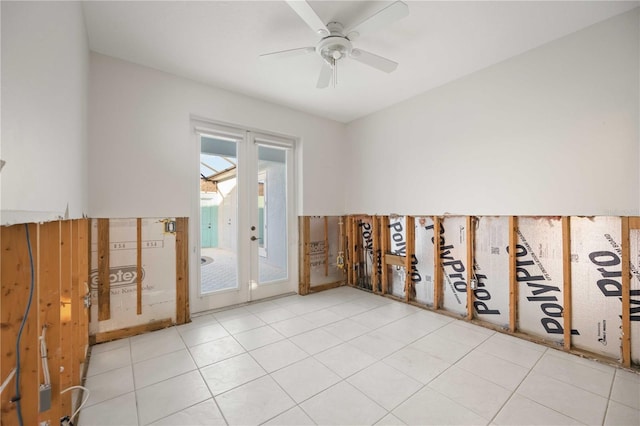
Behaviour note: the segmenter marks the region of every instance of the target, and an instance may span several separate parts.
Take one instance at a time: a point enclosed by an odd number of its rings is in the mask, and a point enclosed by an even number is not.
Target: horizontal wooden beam
[[[640,229],[640,217],[630,217],[628,218],[629,224],[629,229]]]
[[[141,334],[166,328],[174,325],[171,318],[161,320],[155,321],[149,323],[136,326],[121,328],[123,329],[114,330],[106,332],[98,333],[94,336],[90,336],[90,341],[91,345],[129,337]]]
[[[335,282],[323,284],[315,286],[312,286],[309,288],[310,292],[318,292],[322,291],[339,287],[345,284],[345,280],[341,280]]]
[[[405,267],[405,256],[400,256],[387,253],[384,256],[384,261],[386,265],[391,265],[396,266]]]

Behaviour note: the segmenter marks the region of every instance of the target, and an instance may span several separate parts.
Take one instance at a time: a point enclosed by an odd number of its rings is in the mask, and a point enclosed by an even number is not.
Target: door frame
[[[258,245],[256,241],[251,247],[243,242],[249,241],[252,234],[248,226],[241,226],[255,221],[257,226],[257,211],[250,211],[248,197],[257,193],[257,179],[249,179],[249,170],[257,170],[257,149],[249,149],[249,144],[255,145],[257,141],[272,141],[276,147],[279,141],[285,141],[290,149],[287,159],[289,163],[287,172],[291,174],[291,179],[287,179],[291,187],[287,188],[288,244],[288,284],[286,292],[298,292],[298,233],[296,205],[297,185],[297,151],[298,139],[291,136],[213,120],[196,116],[190,116],[190,135],[193,163],[191,198],[191,219],[189,223],[190,258],[189,263],[189,284],[190,308],[191,314],[252,301],[251,287],[257,283],[251,282],[252,277],[257,278]],[[238,268],[239,285],[237,289],[223,290],[215,293],[222,301],[222,305],[213,300],[213,296],[200,296],[201,277],[200,194],[200,175],[199,170],[201,147],[200,138],[203,133],[218,137],[225,136],[238,141],[238,162],[242,157],[245,163],[246,174],[241,171],[237,176],[239,188],[242,179],[248,179],[247,184],[243,183],[247,190],[244,196],[238,196],[238,210],[237,214],[238,228],[238,258],[250,259],[249,268]],[[261,286],[263,297],[275,296],[279,292],[269,291],[270,283]]]

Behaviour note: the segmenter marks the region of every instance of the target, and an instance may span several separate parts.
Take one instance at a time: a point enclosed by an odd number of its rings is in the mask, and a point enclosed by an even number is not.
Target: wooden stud
[[[329,270],[329,250],[328,229],[328,217],[324,215],[324,250],[325,272],[325,276],[328,276]]]
[[[175,243],[176,257],[176,324],[184,324],[190,322],[189,301],[189,274],[188,255],[189,251],[188,236],[188,218],[184,217],[180,218],[176,218],[176,239]]]
[[[299,261],[298,274],[298,294],[302,295],[302,287],[304,271],[304,241],[305,241],[303,229],[303,225],[304,217],[302,216],[298,216],[298,233],[299,237],[298,250]]]
[[[349,248],[351,243],[350,228],[350,221],[349,216],[343,216],[344,238],[344,270],[346,277],[346,281],[347,285],[352,286],[351,276],[351,272],[352,264],[351,254]]]
[[[517,236],[518,220],[516,216],[509,216],[509,253],[510,269],[509,274],[510,278],[509,299],[509,310],[510,316],[509,329],[511,332],[515,332],[517,327],[517,316],[518,290],[516,277],[516,247],[518,239]]]
[[[360,221],[354,216],[352,217],[353,225],[353,243],[351,247],[354,260],[354,266],[353,275],[354,283],[357,287],[361,288],[360,276],[362,272],[362,258],[361,245],[362,247],[361,230]]]
[[[60,377],[60,386],[61,390],[73,385],[73,364],[76,362],[73,356],[74,350],[73,345],[74,327],[72,321],[72,306],[75,296],[72,292],[72,263],[74,244],[73,246],[72,221],[67,220],[60,223],[61,228],[60,279],[60,364],[61,368]],[[72,415],[72,394],[68,392],[61,395],[61,406],[60,413],[61,417]]]
[[[441,242],[440,231],[441,227],[440,218],[434,215],[433,219],[434,227],[434,240],[433,238],[434,246],[434,302],[433,307],[436,311],[441,308],[442,300],[443,274],[441,262],[441,247],[440,240]]]
[[[350,252],[350,256],[352,260],[351,277],[351,281],[354,286],[357,286],[358,283],[357,278],[357,274],[359,266],[359,258],[357,250],[358,244],[357,237],[358,239],[358,232],[357,223],[355,217],[351,216],[350,219],[351,226]]]
[[[345,220],[344,216],[338,216],[338,239],[337,237],[338,244],[338,257],[342,256],[341,257],[342,263],[341,268],[344,278],[346,264],[345,253],[345,237],[346,239],[344,220]],[[339,261],[336,259],[336,263]]]
[[[630,307],[630,246],[629,221],[629,217],[621,217],[621,227],[622,239],[621,243],[622,259],[622,343],[622,364],[629,368],[631,365],[631,331],[630,318],[631,314]]]
[[[86,289],[89,294],[91,290],[89,283],[89,278],[92,274],[92,269],[95,265],[92,264],[93,260],[92,253],[93,247],[92,243],[93,233],[92,229],[93,223],[92,219],[83,219],[78,222],[86,231],[86,241],[82,240],[83,247],[86,248],[86,270],[87,284]],[[91,320],[91,309],[87,309],[87,325]],[[87,329],[88,331],[88,324]]]
[[[349,216],[348,219],[349,226],[348,249],[350,262],[349,277],[349,281],[353,287],[357,285],[355,278],[356,274],[357,260],[354,255],[355,233],[354,220],[352,216]]]
[[[90,220],[81,218],[78,222],[78,263],[79,273],[78,277],[79,283],[79,297],[78,301],[80,308],[79,314],[80,314],[79,320],[80,324],[79,330],[80,336],[80,357],[81,362],[85,362],[89,344],[89,308],[84,305],[84,296],[90,297],[90,277],[91,267],[90,263],[91,255],[91,237]]]
[[[137,217],[137,228],[136,251],[137,256],[136,265],[136,297],[137,315],[142,315],[142,249],[142,219]]]
[[[91,336],[91,343],[92,345],[120,339],[158,330],[169,327],[173,325],[171,318],[155,321],[144,324],[111,331],[98,333],[94,336]]]
[[[383,216],[379,219],[381,220],[380,232],[381,252],[382,274],[382,294],[384,295],[388,293],[388,278],[387,255],[388,257],[387,251],[389,250],[390,244],[389,220],[389,216]]]
[[[39,313],[37,332],[42,333],[43,328],[46,328],[45,340],[47,349],[47,362],[50,374],[51,396],[50,410],[38,413],[38,422],[52,422],[60,419],[60,300],[61,234],[61,226],[59,220],[38,225],[38,266],[37,270],[38,280],[38,304],[33,306]],[[38,354],[39,361],[38,366],[40,371],[38,384],[44,383],[45,376],[40,359],[44,356],[39,347]]]
[[[640,217],[630,217],[628,218],[629,222],[629,229],[640,229]]]
[[[412,263],[415,252],[415,217],[406,215],[405,220],[405,237],[406,243],[405,250],[405,301],[408,302],[413,299],[413,293],[414,289],[412,277]]]
[[[358,285],[362,287],[362,288],[366,288],[366,280],[365,261],[365,250],[363,240],[363,220],[360,218],[353,218],[356,224],[355,228],[356,232],[356,236],[354,249],[358,260],[358,266],[357,273]]]
[[[570,217],[564,216],[562,219],[562,233],[563,255],[563,318],[564,326],[563,347],[568,352],[571,348],[572,311],[572,279],[571,275],[572,271],[571,264],[571,245],[570,222]]]
[[[345,263],[345,268],[347,277],[347,281],[348,285],[352,286],[354,285],[352,271],[353,267],[353,261],[351,249],[350,248],[352,243],[351,216],[345,216],[345,231],[346,235],[345,240],[345,254],[346,258]]]
[[[109,219],[98,219],[98,320],[102,321],[110,319],[110,265],[109,258],[110,252],[109,229]]]
[[[71,263],[71,322],[72,334],[71,338],[72,342],[72,374],[71,372],[72,385],[79,385],[81,380],[81,371],[80,366],[84,359],[81,349],[82,335],[81,315],[83,306],[80,289],[80,273],[79,262],[80,242],[78,237],[79,229],[79,221],[74,219],[71,223],[71,240],[72,244]],[[71,396],[68,392],[64,394]]]
[[[310,216],[305,216],[301,218],[302,224],[303,252],[302,278],[299,287],[299,293],[302,295],[306,295],[309,293],[311,272],[311,264],[310,257],[311,259],[310,228]]]
[[[380,277],[379,272],[379,249],[380,251],[379,243],[380,245],[379,236],[379,216],[373,216],[372,219],[372,275],[371,277],[372,289],[374,293],[379,293],[379,281]]]
[[[0,341],[2,350],[0,366],[0,376],[3,382],[16,365],[16,347],[17,337],[29,297],[32,278],[36,289],[38,284],[36,275],[32,277],[27,245],[25,225],[0,226],[0,242],[1,246],[0,265],[0,284],[1,288],[0,307]],[[38,387],[39,351],[37,326],[38,308],[37,292],[34,290],[31,308],[24,325],[20,343],[20,382],[21,410],[25,425],[38,425],[38,406],[39,396]],[[15,375],[0,397],[0,423],[7,425],[18,425],[16,406],[11,400],[15,395]],[[37,225],[30,223],[29,228],[34,270],[37,266]]]
[[[474,277],[474,261],[475,239],[475,218],[471,216],[467,216],[466,220],[467,236],[467,319],[471,321],[474,317],[474,291],[471,287],[471,282]]]

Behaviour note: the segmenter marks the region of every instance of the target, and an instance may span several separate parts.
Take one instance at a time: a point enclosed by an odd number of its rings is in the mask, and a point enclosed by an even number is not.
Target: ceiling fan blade
[[[288,0],[287,3],[313,31],[322,36],[329,35],[329,31],[325,24],[306,1],[294,0]]]
[[[360,49],[353,49],[351,54],[351,58],[362,63],[370,66],[384,72],[390,73],[394,71],[397,67],[398,63],[388,59]]]
[[[260,55],[260,59],[275,59],[299,56],[315,52],[315,47],[304,47],[302,48],[298,48],[280,51],[273,52]]]
[[[401,1],[396,1],[358,24],[344,32],[351,41],[362,34],[375,31],[389,25],[397,20],[401,19],[409,14],[409,9],[407,5]]]
[[[331,81],[332,77],[333,71],[331,67],[328,63],[324,62],[322,66],[316,87],[321,89],[328,87]]]

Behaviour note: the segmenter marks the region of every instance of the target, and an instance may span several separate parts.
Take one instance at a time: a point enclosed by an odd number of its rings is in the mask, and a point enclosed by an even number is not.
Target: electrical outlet
[[[168,220],[164,223],[165,227],[165,232],[168,233],[175,233],[176,231],[176,221]]]

